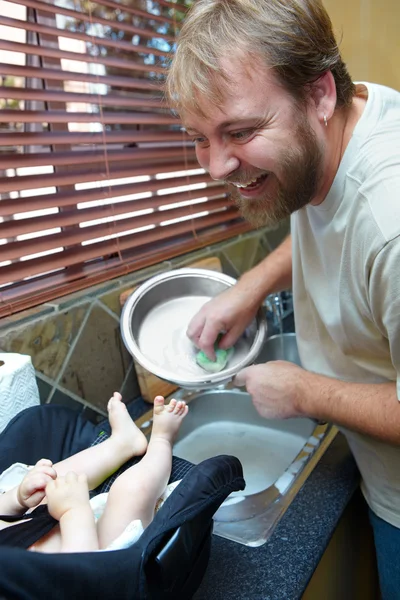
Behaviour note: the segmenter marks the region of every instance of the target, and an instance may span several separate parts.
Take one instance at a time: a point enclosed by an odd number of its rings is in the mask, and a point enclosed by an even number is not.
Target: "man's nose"
[[[239,168],[240,162],[233,152],[227,146],[219,145],[214,147],[210,147],[209,161],[208,170],[211,177],[216,180],[225,180],[235,171]]]

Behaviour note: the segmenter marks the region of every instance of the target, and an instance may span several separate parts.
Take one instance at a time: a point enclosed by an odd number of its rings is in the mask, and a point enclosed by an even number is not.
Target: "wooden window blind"
[[[198,165],[192,145],[164,103],[162,89],[165,71],[187,6],[164,0],[87,1],[83,0],[4,0],[1,4],[0,23],[0,317],[5,315],[231,237],[250,229],[231,202],[223,185],[212,180]]]

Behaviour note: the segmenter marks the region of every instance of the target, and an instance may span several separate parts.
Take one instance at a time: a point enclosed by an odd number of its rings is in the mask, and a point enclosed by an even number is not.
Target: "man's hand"
[[[40,459],[35,465],[25,476],[18,488],[17,493],[17,499],[22,508],[26,509],[36,507],[45,498],[45,489],[48,483],[56,478],[57,474],[50,459]]]
[[[187,335],[198,348],[204,351],[210,360],[215,360],[214,344],[219,334],[224,333],[219,343],[220,348],[225,349],[232,347],[256,315],[259,304],[250,290],[243,287],[239,283],[220,294],[205,304],[188,325]]]
[[[265,418],[273,419],[278,418],[282,419],[294,417],[305,416],[301,410],[302,399],[307,391],[309,373],[303,369],[292,363],[284,361],[273,361],[263,364],[250,366],[239,372],[232,383],[240,387],[245,386],[253,401],[255,407],[259,414]]]

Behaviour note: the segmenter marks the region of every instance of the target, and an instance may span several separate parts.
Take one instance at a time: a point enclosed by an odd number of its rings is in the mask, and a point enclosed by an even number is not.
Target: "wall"
[[[348,66],[351,75],[354,81],[368,81],[382,84],[400,90],[400,38],[399,34],[400,14],[400,4],[399,0],[329,0],[322,0],[332,20],[337,39],[341,41],[340,47],[344,59]]]
[[[152,267],[119,279],[113,280],[30,310],[0,320],[0,351],[27,354],[31,356],[35,369],[42,403],[58,403],[81,411],[94,422],[105,415],[107,400],[114,391],[121,391],[125,400],[132,400],[140,394],[132,358],[125,348],[120,334],[119,323],[121,311],[119,297],[122,292],[158,273],[183,266],[195,260],[208,256],[219,256],[224,272],[236,278],[268,254],[288,232],[288,223],[274,230],[259,230]]]

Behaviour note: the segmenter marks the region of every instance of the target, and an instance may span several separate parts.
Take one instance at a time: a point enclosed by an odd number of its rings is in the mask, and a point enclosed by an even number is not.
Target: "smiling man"
[[[288,95],[274,74],[263,63],[259,57],[254,57],[254,70],[248,71],[244,64],[245,56],[241,53],[222,62],[223,73],[226,77],[226,98],[213,110],[205,104],[202,108],[209,117],[205,123],[201,115],[185,114],[186,130],[195,142],[199,162],[215,180],[223,180],[230,185],[232,196],[246,218],[255,225],[274,224],[309,203],[310,199],[316,196],[320,184],[322,155],[315,133],[308,123],[306,107]],[[330,84],[334,90],[333,82],[321,80],[317,89]],[[268,85],[268,105],[266,101],[265,89]],[[327,73],[326,80],[333,78]]]
[[[293,286],[297,338],[303,368],[280,361],[249,367],[237,375],[236,383],[247,388],[259,413],[269,418],[305,416],[336,423],[346,435],[363,477],[362,489],[367,502],[374,531],[383,599],[400,598],[400,382],[400,94],[392,89],[368,83],[354,85],[340,55],[328,15],[319,0],[197,0],[184,22],[166,85],[171,105],[180,115],[188,133],[195,143],[198,160],[214,179],[226,182],[244,217],[257,226],[274,224],[291,215],[291,236],[229,290],[206,304],[191,322],[187,335],[212,358],[213,346],[220,332],[225,332],[219,344],[223,349],[235,344],[268,293]]]

